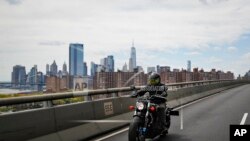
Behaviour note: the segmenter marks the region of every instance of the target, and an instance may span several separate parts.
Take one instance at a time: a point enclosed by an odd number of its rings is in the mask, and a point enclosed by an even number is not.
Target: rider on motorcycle
[[[164,97],[167,97],[167,91],[168,89],[166,85],[161,83],[161,79],[159,74],[154,72],[152,73],[151,73],[148,79],[148,85],[137,92],[137,95],[142,96],[146,93],[148,92],[150,96],[155,95],[155,94],[160,95]],[[166,107],[166,103],[162,103],[160,104],[159,105],[158,116],[162,124],[161,124],[163,129],[167,132],[168,128],[167,130],[166,115],[165,111]]]

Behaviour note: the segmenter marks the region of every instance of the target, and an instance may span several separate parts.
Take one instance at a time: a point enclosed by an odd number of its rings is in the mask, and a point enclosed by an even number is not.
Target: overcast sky
[[[88,64],[90,70],[90,62],[100,63],[100,59],[108,55],[114,55],[115,61],[115,68],[121,68],[125,62],[128,62],[132,40],[134,40],[137,53],[137,64],[144,67],[160,65],[165,66],[171,66],[171,68],[186,68],[188,59],[192,61],[192,67],[204,68],[206,72],[214,68],[225,71],[233,71],[235,75],[244,74],[250,69],[250,0],[0,0],[0,81],[7,81],[11,80],[11,73],[13,65],[21,65],[26,66],[27,73],[34,64],[38,64],[38,70],[45,72],[45,67],[47,63],[51,65],[54,59],[61,70],[64,61],[68,64],[69,43],[84,43],[84,59]]]

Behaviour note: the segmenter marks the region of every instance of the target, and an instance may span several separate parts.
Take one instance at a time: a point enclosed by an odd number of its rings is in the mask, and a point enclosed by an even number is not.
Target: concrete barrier
[[[101,100],[90,102],[85,102],[66,105],[58,106],[53,107],[44,109],[39,109],[3,115],[0,115],[0,141],[22,140],[26,140],[30,139],[35,141],[44,140],[62,140],[69,141],[89,138],[90,137],[123,126],[128,123],[93,123],[75,122],[81,120],[87,120],[114,119],[127,120],[132,118],[132,112],[129,112],[128,105],[135,105],[135,100],[128,97],[120,97],[118,98],[113,98]],[[178,90],[169,92],[168,102],[169,106],[174,107],[179,106],[186,103],[200,98],[206,96],[210,95],[228,88],[234,87],[240,85],[235,82],[225,82],[223,83],[219,83],[208,85],[199,86],[183,88]]]
[[[46,109],[42,109],[38,110],[26,111],[10,114],[0,116],[0,141],[10,141],[21,140],[25,140],[39,136],[45,135],[56,131],[56,125],[54,109],[53,108],[50,108]]]

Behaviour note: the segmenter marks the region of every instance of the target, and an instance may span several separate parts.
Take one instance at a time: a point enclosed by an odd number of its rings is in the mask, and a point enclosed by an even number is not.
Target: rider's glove
[[[161,96],[166,97],[168,96],[167,92],[163,92],[161,95]]]
[[[134,85],[131,85],[130,88],[131,90],[135,90],[136,89]]]
[[[133,94],[129,96],[132,98],[136,98],[137,96],[137,94]]]

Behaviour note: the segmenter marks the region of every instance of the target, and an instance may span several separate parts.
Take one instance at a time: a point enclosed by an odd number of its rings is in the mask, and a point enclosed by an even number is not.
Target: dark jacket
[[[166,85],[164,84],[159,83],[161,84],[157,85],[153,85],[155,86],[151,85],[148,85],[137,92],[137,95],[141,96],[145,94],[147,92],[149,92],[150,97],[151,96],[157,94],[162,96],[167,97],[167,91],[168,89]]]

